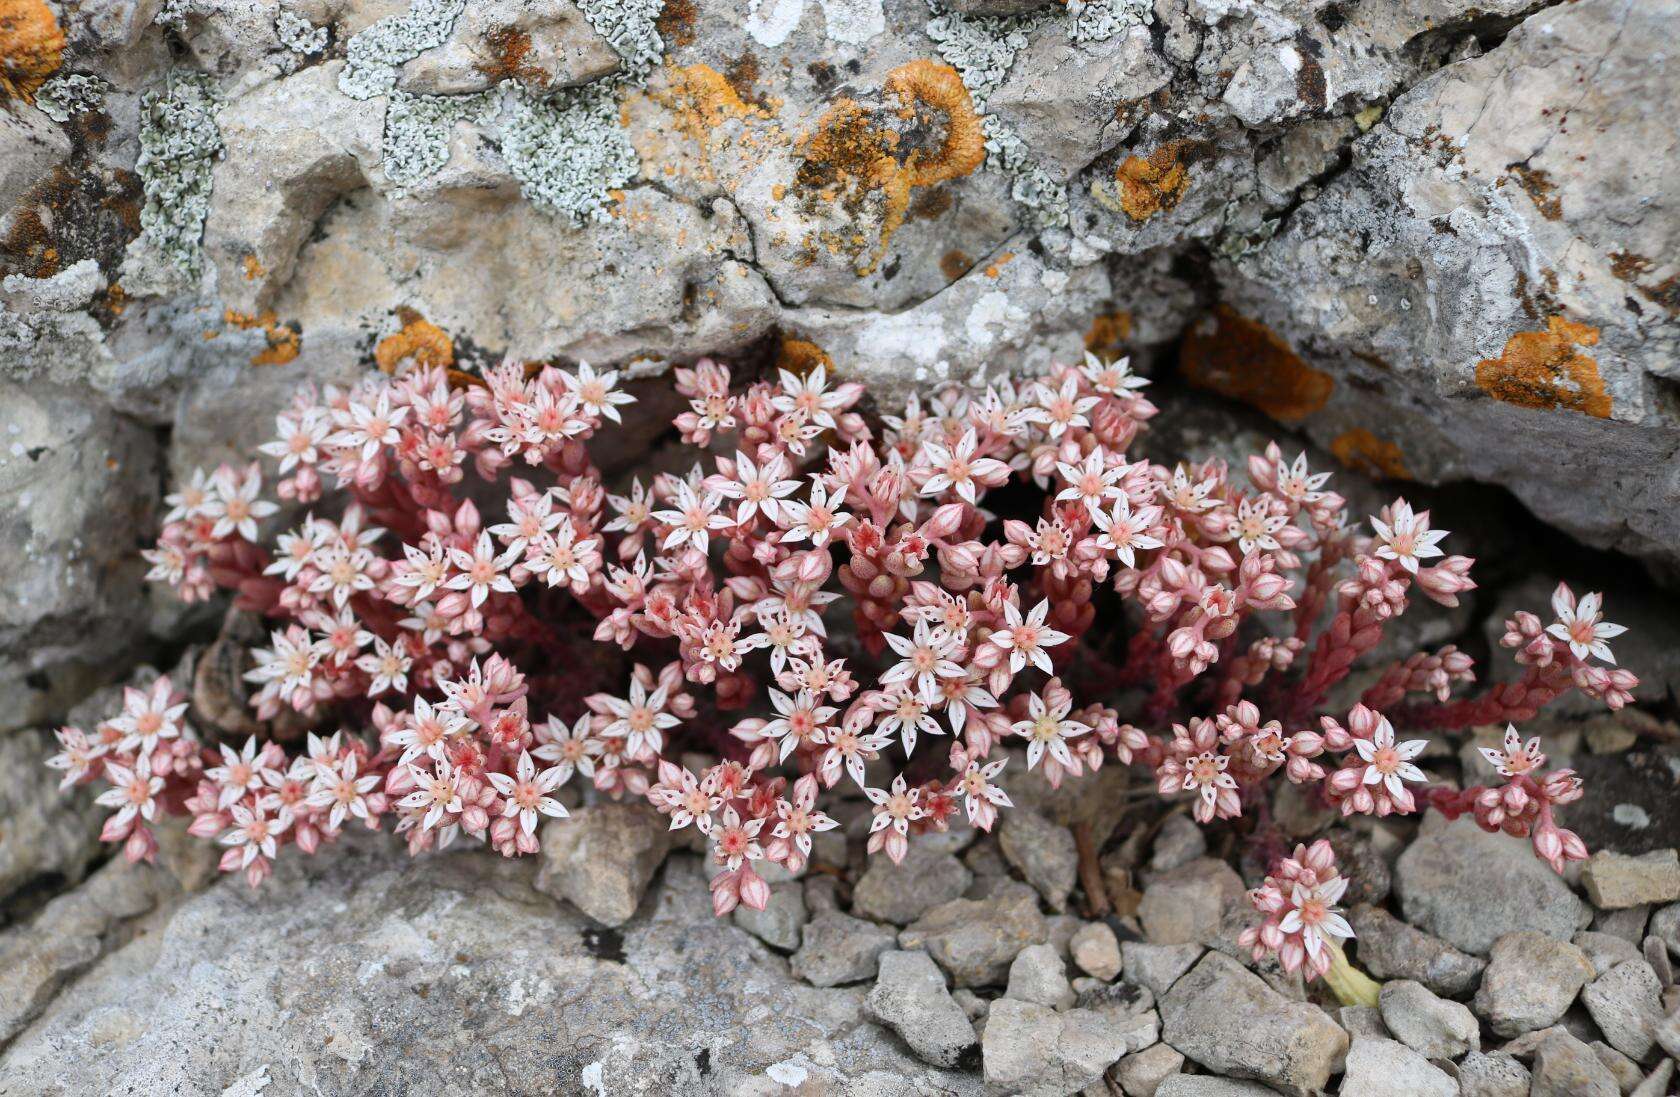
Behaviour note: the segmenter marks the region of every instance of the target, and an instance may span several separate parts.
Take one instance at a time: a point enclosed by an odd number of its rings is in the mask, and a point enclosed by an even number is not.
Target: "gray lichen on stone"
[[[213,163],[224,146],[214,117],[217,106],[209,76],[179,69],[169,77],[164,94],[148,93],[141,101],[140,151],[136,166],[146,200],[141,213],[141,238],[178,269],[195,277],[199,270],[201,238],[210,203]]]
[[[53,120],[60,123],[67,122],[72,115],[103,109],[105,97],[110,89],[109,83],[96,76],[80,74],[61,74],[45,82],[37,92],[35,106]]]
[[[593,29],[605,39],[625,62],[626,76],[632,80],[642,79],[663,56],[664,42],[657,29],[656,22],[664,7],[664,0],[577,0],[577,5]]]
[[[276,17],[275,29],[279,41],[294,53],[303,56],[311,56],[322,53],[328,44],[329,30],[326,26],[317,27],[308,20],[288,10],[282,9]]]
[[[454,96],[413,95],[394,90],[389,97],[382,140],[382,166],[388,179],[397,186],[410,186],[441,170],[448,163],[450,130],[461,121],[486,122],[495,116],[499,97],[493,92]]]
[[[415,0],[409,11],[380,20],[351,38],[346,48],[346,66],[338,79],[340,90],[353,99],[364,100],[390,93],[396,86],[399,67],[426,50],[442,46],[466,6],[466,0]]]
[[[606,220],[609,192],[627,185],[639,170],[639,159],[618,117],[616,93],[620,85],[618,80],[604,80],[576,89],[568,89],[541,100],[521,91],[513,96],[510,116],[503,129],[502,154],[526,198],[538,206],[564,214],[577,222]]]
[[[935,0],[929,0],[935,14],[925,28],[943,60],[959,73],[979,113],[987,151],[986,168],[1011,176],[1011,197],[1029,210],[1029,220],[1036,230],[1065,226],[1069,217],[1068,191],[1037,163],[1026,144],[1001,120],[985,111],[988,99],[1004,82],[1018,52],[1028,45],[1031,34],[1051,20],[1047,15],[1007,16],[970,16],[943,10]]]
[[[1131,26],[1150,24],[1154,20],[1149,0],[1068,0],[1067,14],[1072,23],[1069,36],[1073,42],[1080,44],[1100,42]]]

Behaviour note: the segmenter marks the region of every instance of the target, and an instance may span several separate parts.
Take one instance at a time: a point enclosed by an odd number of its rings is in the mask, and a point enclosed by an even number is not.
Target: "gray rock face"
[[[1407,921],[1469,953],[1485,956],[1498,938],[1518,930],[1535,930],[1566,942],[1588,921],[1589,911],[1560,878],[1534,856],[1526,840],[1481,831],[1468,816],[1448,824],[1441,816],[1428,815],[1415,842],[1402,854],[1397,866],[1396,885]]]
[[[24,730],[0,736],[0,818],[6,821],[0,828],[0,901],[37,878],[48,877],[79,881],[96,855],[104,811],[92,803],[94,793],[86,788],[69,794],[60,790],[56,781],[43,779],[41,761],[56,749],[52,737],[40,731]]]
[[[1348,1036],[1317,1007],[1287,999],[1229,957],[1212,952],[1182,978],[1161,998],[1162,1038],[1174,1048],[1211,1071],[1236,1078],[1258,1080],[1278,1090],[1301,1097],[1323,1087],[1348,1048]]]
[[[1480,1050],[1480,1028],[1470,1009],[1459,1003],[1437,997],[1420,984],[1406,980],[1395,980],[1384,984],[1380,993],[1379,1004],[1383,1023],[1394,1037],[1428,1059],[1455,1059],[1472,1050]]]
[[[134,639],[143,634],[141,582],[147,566],[133,550],[153,524],[159,481],[158,447],[152,435],[133,422],[70,391],[37,384],[12,384],[0,379],[0,559],[7,561],[6,579],[0,586],[0,732],[48,719],[90,688],[114,677]],[[0,362],[7,355],[0,341]]]
[[[1382,908],[1361,905],[1350,912],[1359,962],[1374,978],[1416,981],[1438,995],[1461,996],[1473,989],[1487,963],[1479,957],[1472,956],[1399,920]]]
[[[837,911],[821,911],[803,927],[801,946],[792,958],[790,967],[794,975],[817,987],[831,987],[863,981],[876,976],[879,957],[892,948],[895,938],[890,930]]]
[[[1155,1091],[1156,1097],[1268,1097],[1276,1091],[1256,1083],[1211,1076],[1176,1074],[1165,1079]]]
[[[937,906],[898,935],[899,946],[908,949],[925,948],[960,988],[1002,983],[1012,961],[1024,947],[1048,940],[1049,928],[1039,909],[1036,892],[1022,884],[1005,884],[984,900],[957,899]]]
[[[643,804],[601,803],[574,811],[572,816],[542,830],[541,866],[534,886],[548,894],[571,902],[586,915],[609,927],[621,926],[635,914],[647,886],[671,847],[667,820]]]
[[[865,1011],[872,1019],[896,1032],[920,1058],[939,1067],[971,1066],[977,1042],[969,1018],[948,992],[944,976],[925,952],[891,950],[880,955],[878,980],[865,1002]]]
[[[982,1047],[984,1080],[997,1091],[1032,1097],[1066,1097],[1097,1081],[1126,1051],[1126,1042],[1098,1012],[1076,1009],[1058,1013],[1047,1006],[1005,998],[994,1003],[988,1015]]]
[[[862,917],[902,925],[912,922],[940,904],[961,897],[973,879],[973,875],[956,856],[913,842],[903,862],[896,864],[886,857],[871,857],[865,870],[854,886],[852,900],[853,909]]]
[[[1508,1038],[1552,1025],[1561,1018],[1583,986],[1595,976],[1592,965],[1580,948],[1535,931],[1520,931],[1502,936],[1494,945],[1474,1002],[1476,1012],[1487,1019],[1494,1032]]]
[[[1158,997],[1163,996],[1172,985],[1199,960],[1206,950],[1198,944],[1174,945],[1158,945],[1145,942],[1126,941],[1122,944],[1123,976],[1127,982],[1147,987]]]
[[[999,831],[999,846],[1004,856],[1043,897],[1052,911],[1063,911],[1074,884],[1077,870],[1077,855],[1074,839],[1069,831],[1030,811],[1016,810],[1004,813]]]
[[[60,996],[0,1057],[0,1076],[21,1093],[61,1095],[132,1090],[216,1097],[242,1079],[267,1077],[269,1093],[494,1092],[523,1085],[535,1091],[697,1096],[709,1092],[773,1092],[795,1077],[816,1092],[843,1092],[870,1084],[925,1087],[979,1097],[975,1078],[926,1066],[864,1018],[862,991],[816,989],[788,977],[785,964],[744,932],[711,916],[699,860],[685,855],[672,860],[658,900],[618,938],[530,888],[530,865],[467,852],[392,865],[384,847],[341,849],[332,857],[281,862],[273,887],[254,894],[234,878],[152,914],[147,932],[122,945]],[[807,1053],[813,1039],[827,1041],[835,1057],[820,1062]],[[116,879],[141,884],[147,873],[112,867]],[[99,1055],[65,1057],[65,1046],[100,1047]],[[244,1034],[238,1041],[206,1037],[231,1025]],[[719,1035],[750,1027],[751,1041]],[[206,941],[215,941],[215,963],[205,963]]]
[[[1340,1092],[1351,1097],[1359,1094],[1402,1093],[1419,1097],[1456,1097],[1460,1090],[1454,1079],[1413,1048],[1391,1040],[1362,1037],[1354,1039],[1347,1053],[1346,1066]]]
[[[1668,292],[1675,222],[1672,192],[1659,177],[1677,151],[1671,128],[1630,105],[1671,98],[1678,78],[1657,45],[1672,14],[1665,8],[1600,0],[1532,14],[1495,49],[1448,66],[1399,97],[1353,151],[1353,162],[1270,241],[1230,265],[1224,284],[1238,310],[1264,321],[1333,375],[1337,384],[1307,428],[1325,442],[1361,429],[1398,447],[1406,471],[1423,478],[1467,474],[1508,483],[1537,513],[1599,543],[1622,545],[1674,561],[1677,479],[1627,474],[1672,453],[1676,419],[1654,394],[1674,371],[1680,331]],[[1537,471],[1550,447],[1566,436],[1586,457],[1566,475]],[[1595,485],[1617,482],[1621,502],[1609,510],[1594,502]],[[1363,395],[1370,381],[1393,395],[1379,405]],[[1600,134],[1614,131],[1617,151],[1606,154]],[[1492,93],[1502,109],[1484,110]]]

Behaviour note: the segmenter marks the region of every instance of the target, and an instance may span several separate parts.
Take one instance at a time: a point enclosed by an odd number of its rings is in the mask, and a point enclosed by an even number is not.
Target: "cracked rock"
[[[1346,1067],[1340,1092],[1349,1096],[1382,1093],[1406,1094],[1410,1097],[1457,1097],[1460,1089],[1451,1076],[1428,1061],[1426,1057],[1410,1047],[1392,1040],[1368,1037],[1355,1038],[1347,1052]]]
[[[938,905],[898,935],[899,946],[908,949],[924,948],[952,978],[957,987],[972,987],[1003,983],[1011,963],[1024,947],[1049,940],[1049,926],[1038,908],[1037,893],[1024,885],[1008,881],[983,900],[957,899]]]
[[[977,1047],[974,1029],[966,1014],[948,992],[944,976],[925,952],[888,950],[880,955],[878,980],[866,1000],[865,1011],[873,1019],[897,1032],[920,1058],[935,1065],[949,1067],[967,1065]]]
[[[1496,1035],[1512,1037],[1553,1025],[1561,1018],[1583,986],[1595,975],[1591,963],[1578,947],[1535,931],[1519,931],[1502,936],[1495,944],[1474,1001],[1475,1012],[1486,1018]]]
[[[1116,1033],[1103,1016],[1092,1011],[1075,1009],[1059,1013],[1044,1005],[1005,998],[994,1002],[987,1019],[982,1049],[983,1069],[986,1082],[997,1091],[1029,1097],[1066,1097],[1097,1081],[1126,1051],[1125,1037]]]

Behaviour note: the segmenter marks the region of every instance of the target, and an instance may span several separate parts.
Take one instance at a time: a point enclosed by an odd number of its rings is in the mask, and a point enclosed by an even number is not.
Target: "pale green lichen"
[[[656,22],[664,7],[664,0],[577,0],[577,5],[593,29],[609,43],[625,63],[625,73],[616,79],[640,81],[659,62],[664,52],[664,43],[657,29]]]
[[[149,93],[141,101],[140,151],[136,166],[146,200],[140,215],[142,238],[179,270],[195,276],[199,272],[201,238],[210,203],[213,163],[224,145],[214,117],[217,105],[208,75],[178,70],[170,74],[164,94]]]
[[[441,170],[448,162],[451,129],[458,123],[464,121],[484,123],[493,119],[497,111],[498,99],[494,92],[452,96],[419,96],[393,90],[387,105],[382,143],[382,166],[388,179],[399,187],[411,186]]]
[[[339,89],[353,99],[365,100],[390,93],[396,87],[400,66],[427,50],[443,45],[466,6],[466,0],[415,0],[407,12],[381,19],[351,38],[346,48],[346,65],[339,77]]]
[[[102,110],[111,85],[97,76],[78,74],[61,74],[45,82],[36,93],[35,106],[53,120],[60,123],[66,122],[74,115],[85,112]]]
[[[935,16],[925,26],[943,60],[959,73],[979,113],[987,152],[986,168],[1010,176],[1012,197],[1028,210],[1029,221],[1038,230],[1066,226],[1070,214],[1067,188],[1053,178],[1037,162],[1026,145],[1006,124],[985,110],[989,98],[1002,85],[1019,51],[1027,46],[1032,33],[1049,23],[1051,15],[992,17],[967,16],[946,11],[930,0]]]
[[[629,184],[639,169],[639,159],[617,116],[616,81],[606,80],[541,99],[518,92],[511,101],[511,115],[503,131],[502,154],[527,199],[542,207],[565,215],[576,221],[606,221],[610,192]]]
[[[322,53],[328,44],[329,30],[326,26],[317,27],[308,20],[283,8],[276,17],[275,29],[278,40],[288,49],[301,56],[311,56]]]
[[[1069,33],[1070,39],[1077,44],[1089,44],[1103,41],[1132,26],[1148,25],[1154,20],[1150,0],[1067,0],[1067,15],[1071,22]]]

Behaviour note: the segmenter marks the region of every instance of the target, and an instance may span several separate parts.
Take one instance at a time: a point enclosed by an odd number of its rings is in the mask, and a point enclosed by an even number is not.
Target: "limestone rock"
[[[866,1000],[865,1009],[871,1018],[897,1032],[920,1058],[937,1066],[952,1067],[967,1065],[977,1047],[974,1031],[967,1016],[948,992],[944,976],[925,952],[889,950],[880,956],[878,981]]]
[[[758,911],[743,904],[736,907],[731,916],[735,923],[772,947],[784,952],[792,952],[801,944],[801,932],[809,917],[802,881],[792,880],[771,884],[770,898],[764,910]]]
[[[1143,1050],[1124,1056],[1111,1072],[1112,1079],[1118,1083],[1125,1097],[1153,1097],[1160,1092],[1164,1082],[1181,1071],[1185,1060],[1184,1056],[1165,1043],[1157,1043]]]
[[[1441,940],[1411,926],[1381,908],[1367,905],[1354,908],[1348,916],[1356,934],[1355,945],[1360,964],[1375,978],[1411,980],[1420,983],[1436,994],[1450,997],[1463,995],[1472,990],[1486,965],[1484,960],[1461,951]]]
[[[1225,862],[1204,856],[1154,878],[1146,888],[1138,914],[1150,943],[1170,945],[1204,943],[1217,935],[1227,907],[1240,901],[1245,892],[1241,879]]]
[[[1110,982],[1120,975],[1124,963],[1120,945],[1112,929],[1102,922],[1093,922],[1081,926],[1070,942],[1072,959],[1080,969],[1095,978]]]
[[[1230,958],[1216,952],[1205,957],[1161,998],[1162,1039],[1210,1071],[1237,1078],[1258,1080],[1277,1090],[1300,1097],[1322,1088],[1348,1049],[1348,1036],[1315,1006],[1289,1000]]]
[[[1074,839],[1066,828],[1055,825],[1032,811],[1016,809],[1004,813],[999,831],[999,846],[1004,856],[1043,897],[1051,910],[1059,912],[1065,909],[1067,899],[1074,885],[1077,871],[1077,857]]]
[[[887,857],[871,857],[853,889],[853,908],[861,917],[903,925],[915,921],[935,906],[962,896],[974,877],[958,858],[917,841],[912,843],[904,860],[896,865]]]
[[[1582,1001],[1611,1046],[1635,1061],[1645,1061],[1654,1049],[1654,1029],[1664,1016],[1661,1000],[1662,985],[1650,965],[1641,958],[1618,964],[1589,983],[1582,991]]]
[[[1603,850],[1599,851],[1582,868],[1581,881],[1594,905],[1604,910],[1617,910],[1645,904],[1664,904],[1680,899],[1680,856],[1673,848],[1651,852],[1639,857],[1630,857]]]
[[[1494,1032],[1507,1038],[1556,1024],[1595,971],[1583,952],[1573,945],[1534,931],[1519,931],[1502,936],[1494,945],[1474,1003],[1476,1011],[1487,1019]]]
[[[1485,1054],[1473,1051],[1458,1063],[1458,1079],[1461,1097],[1527,1097],[1530,1088],[1531,1076],[1527,1068],[1513,1056],[1501,1053]]]
[[[0,828],[0,901],[39,877],[79,882],[99,850],[98,834],[108,810],[94,805],[92,789],[59,790],[56,773],[42,769],[42,761],[57,749],[52,736],[34,729],[0,735],[0,818],[6,822]]]
[[[621,926],[635,914],[647,886],[671,847],[667,820],[643,804],[600,803],[582,809],[542,830],[542,864],[534,886],[548,894],[570,902],[588,916],[609,927]]]
[[[1468,953],[1486,955],[1498,938],[1517,930],[1535,930],[1566,942],[1588,921],[1588,910],[1557,875],[1535,857],[1527,842],[1507,835],[1483,833],[1467,815],[1449,824],[1438,815],[1427,816],[1416,841],[1400,856],[1395,881],[1407,921]]]
[[[1622,1092],[1613,1073],[1601,1063],[1590,1047],[1561,1029],[1553,1029],[1539,1045],[1535,1058],[1532,1083],[1530,1091],[1531,1097],[1617,1097]]]
[[[880,956],[893,948],[893,935],[890,930],[836,911],[822,911],[805,924],[802,931],[802,944],[792,958],[790,967],[794,974],[814,986],[831,987],[863,981],[876,975]]]
[[[1349,1096],[1389,1092],[1428,1097],[1456,1097],[1460,1090],[1452,1077],[1428,1061],[1426,1057],[1408,1046],[1391,1040],[1363,1037],[1354,1039],[1347,1053],[1346,1068],[1340,1092]]]
[[[1124,1039],[1116,1035],[1099,1014],[1077,1009],[1059,1013],[1043,1005],[1004,998],[994,1003],[987,1020],[982,1049],[985,1082],[996,1090],[1031,1097],[1065,1097],[1095,1082],[1126,1050]]]
[[[960,988],[1002,983],[1011,963],[1024,947],[1048,940],[1048,926],[1038,908],[1036,892],[1023,885],[1009,883],[982,900],[956,899],[937,906],[898,935],[900,947],[908,949],[925,948]]]
[[[1459,1003],[1437,997],[1420,984],[1405,979],[1383,983],[1379,1001],[1383,1023],[1394,1037],[1427,1059],[1455,1059],[1472,1050],[1480,1050],[1480,1028],[1470,1009]]]
[[[1061,959],[1051,944],[1035,944],[1022,949],[1011,963],[1005,995],[1010,999],[1035,1003],[1057,1009],[1065,1009],[1074,1004],[1074,995]]]

